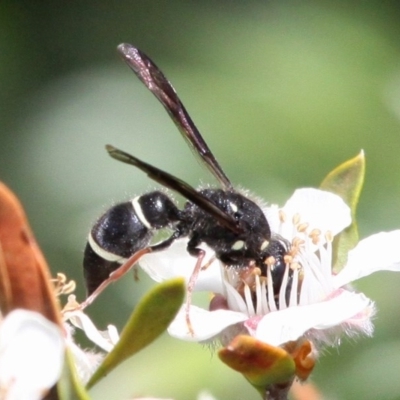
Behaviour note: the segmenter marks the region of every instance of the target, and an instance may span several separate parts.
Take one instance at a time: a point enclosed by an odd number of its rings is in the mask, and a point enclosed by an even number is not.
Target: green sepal
[[[148,345],[164,332],[172,321],[183,303],[186,289],[184,278],[175,278],[162,283],[151,289],[141,300],[138,304],[121,333],[120,339],[113,349],[105,358],[102,363],[88,382],[87,387],[91,387],[121,363]]]
[[[332,192],[340,196],[351,209],[352,224],[336,236],[333,245],[333,252],[334,258],[333,262],[334,270],[337,272],[346,264],[348,252],[358,243],[359,238],[356,217],[356,211],[364,181],[365,173],[365,160],[364,153],[362,150],[357,156],[341,164],[328,174],[321,184],[320,189]]]
[[[81,382],[79,378],[74,364],[73,357],[67,347],[66,351],[64,365],[62,373],[60,379],[57,384],[57,392],[59,400],[91,400],[86,390]]]

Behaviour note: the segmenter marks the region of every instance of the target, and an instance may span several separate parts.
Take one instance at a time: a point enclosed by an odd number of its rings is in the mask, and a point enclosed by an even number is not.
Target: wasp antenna
[[[108,144],[105,146],[107,151],[111,157],[119,161],[126,163],[131,163],[132,157],[127,153],[111,145]]]

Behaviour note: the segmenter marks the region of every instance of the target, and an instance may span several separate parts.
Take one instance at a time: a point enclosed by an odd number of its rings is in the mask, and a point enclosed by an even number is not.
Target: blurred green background
[[[27,1],[0,2],[0,176],[20,197],[54,273],[61,270],[79,283],[78,295],[83,299],[81,260],[87,233],[95,220],[110,205],[156,187],[142,173],[109,159],[104,149],[106,142],[118,146],[194,184],[215,182],[205,169],[200,167],[161,106],[116,55],[115,48],[121,42],[133,43],[149,54],[169,77],[220,163],[234,183],[247,188],[271,203],[283,204],[296,187],[317,186],[331,169],[365,149],[367,164],[366,180],[358,214],[361,236],[400,227],[400,3],[373,1],[124,1],[37,2]],[[376,330],[374,338],[349,339],[339,348],[325,350],[312,377],[328,399],[400,399],[400,277],[393,273],[382,273],[360,281],[356,286],[377,302]],[[258,399],[257,394],[238,373],[227,370],[207,348],[174,340],[166,335],[92,389],[94,399],[125,399],[132,395],[150,395],[193,400],[202,389],[210,390],[219,400]],[[140,283],[134,283],[131,275],[109,288],[89,310],[100,328],[111,322],[120,328],[149,283],[142,272]]]

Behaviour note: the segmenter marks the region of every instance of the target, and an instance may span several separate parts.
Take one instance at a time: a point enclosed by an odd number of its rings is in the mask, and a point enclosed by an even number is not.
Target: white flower
[[[272,292],[274,262],[268,265],[266,278],[258,274],[244,273],[242,269],[225,267],[217,260],[199,274],[194,290],[208,290],[216,294],[208,311],[191,304],[189,316],[192,329],[188,329],[185,305],[168,329],[171,335],[188,341],[205,341],[219,337],[225,344],[239,333],[247,333],[271,345],[278,346],[304,336],[316,342],[332,344],[340,333],[353,334],[357,333],[372,334],[373,327],[371,319],[375,311],[373,302],[362,293],[357,293],[347,286],[351,282],[379,270],[400,271],[400,230],[373,235],[361,241],[348,255],[347,265],[336,275],[332,272],[332,238],[352,223],[350,209],[339,196],[316,189],[298,189],[281,210],[276,206],[269,207],[265,211],[272,232],[289,243],[288,255],[285,259],[286,267],[279,293]],[[160,281],[175,276],[183,276],[189,281],[196,260],[186,252],[186,240],[178,240],[167,251],[146,255],[140,262],[141,266],[153,279]],[[203,245],[209,259],[214,254]]]
[[[11,312],[1,321],[0,332],[0,398],[6,400],[30,400],[41,399],[58,380],[60,376],[64,360],[65,342],[61,329],[40,314],[32,311],[18,309]]]
[[[82,381],[86,383],[90,378],[102,361],[105,353],[101,353],[90,350],[83,350],[75,343],[73,338],[74,332],[74,328],[78,328],[85,332],[87,338],[103,350],[110,353],[119,339],[119,335],[115,326],[109,325],[106,331],[99,331],[89,317],[82,311],[76,307],[80,306],[76,303],[74,295],[69,295],[68,302],[63,311],[63,316],[65,323],[65,327],[67,334],[67,344],[74,357],[76,367],[78,374]]]

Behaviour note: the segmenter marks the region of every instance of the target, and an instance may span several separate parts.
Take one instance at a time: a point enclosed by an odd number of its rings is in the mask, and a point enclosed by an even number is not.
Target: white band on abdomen
[[[105,260],[111,262],[117,262],[121,264],[122,264],[127,261],[127,259],[120,256],[107,251],[103,249],[96,243],[91,234],[89,234],[88,238],[88,242],[93,251],[100,257]]]

